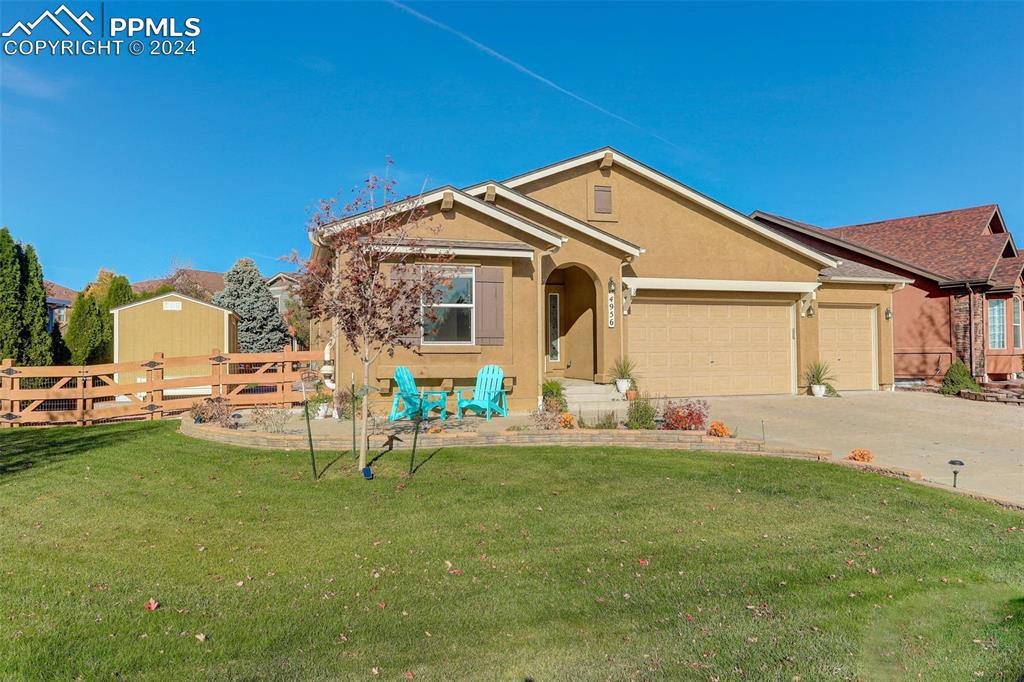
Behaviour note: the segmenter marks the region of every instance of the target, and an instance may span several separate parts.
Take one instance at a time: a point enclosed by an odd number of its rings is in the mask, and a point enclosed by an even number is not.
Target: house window
[[[551,362],[560,362],[560,325],[559,296],[557,293],[548,293],[547,320],[548,348],[548,357]]]
[[[988,324],[989,348],[994,349],[1002,349],[1006,348],[1006,314],[1005,305],[1006,301],[1002,299],[992,299],[988,301]]]
[[[61,324],[64,324],[66,321],[67,308],[61,307],[55,308],[55,312],[57,321]]]
[[[602,214],[612,214],[612,190],[611,186],[599,185],[594,185],[594,212]]]
[[[1014,299],[1013,318],[1013,336],[1014,348],[1020,348],[1024,347],[1024,342],[1022,342],[1022,314],[1024,314],[1024,301],[1018,297]]]
[[[432,306],[423,306],[423,322],[422,343],[427,344],[474,344],[474,305],[475,267],[445,267],[440,269],[447,282],[438,285],[437,303]],[[426,312],[429,307],[433,310],[435,320],[428,319]]]

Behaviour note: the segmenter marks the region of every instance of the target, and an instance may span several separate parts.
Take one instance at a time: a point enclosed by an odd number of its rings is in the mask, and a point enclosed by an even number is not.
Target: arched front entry
[[[557,268],[550,273],[545,281],[544,300],[544,336],[545,376],[557,376],[594,381],[596,375],[600,373],[597,327],[600,318],[597,303],[597,281],[591,274],[576,264]]]

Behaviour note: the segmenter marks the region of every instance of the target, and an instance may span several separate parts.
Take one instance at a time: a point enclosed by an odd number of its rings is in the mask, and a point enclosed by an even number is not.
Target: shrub
[[[193,403],[190,410],[190,414],[196,423],[215,423],[224,428],[236,428],[238,424],[231,418],[232,410],[230,405],[221,398],[207,398],[199,402]]]
[[[963,361],[958,359],[950,367],[947,371],[944,377],[939,391],[943,394],[948,395],[957,395],[963,389],[978,392],[982,390],[980,386],[971,375],[969,370]]]
[[[353,398],[351,394],[347,391],[338,391],[336,394],[336,405],[338,413],[338,418],[344,420],[352,420],[354,411],[358,417],[361,409],[362,396],[357,395]],[[373,407],[372,402],[369,406],[369,413],[372,417],[373,411]]]
[[[869,463],[874,461],[874,457],[872,453],[869,449],[861,448],[852,449],[849,454],[844,457],[845,460],[858,462]]]
[[[585,423],[582,418],[578,421],[580,429],[592,429],[609,430],[618,428],[619,424],[614,412],[605,412],[594,423]]]
[[[564,412],[559,415],[559,424],[560,428],[565,429],[570,429],[575,428],[576,424],[576,419],[570,412]]]
[[[716,420],[712,421],[708,429],[708,436],[727,438],[733,435],[725,423],[721,421]]]
[[[272,433],[283,433],[289,417],[289,410],[282,408],[267,406],[256,406],[251,413],[251,418],[255,426],[258,430]]]
[[[668,402],[663,411],[664,422],[663,428],[669,430],[704,430],[707,424],[708,412],[708,404],[702,400],[686,400],[681,403]]]
[[[627,413],[627,418],[625,424],[628,429],[635,430],[650,430],[656,428],[655,418],[656,414],[656,410],[648,395],[644,394],[639,396],[634,400],[630,402]]]
[[[550,400],[555,400],[558,406],[558,411],[562,412],[566,412],[568,408],[567,400],[564,396],[564,386],[561,381],[554,379],[547,379],[542,386],[542,394],[545,404]]]
[[[561,412],[549,410],[543,407],[531,414],[531,421],[534,428],[541,430],[552,430],[560,428],[560,420]]]

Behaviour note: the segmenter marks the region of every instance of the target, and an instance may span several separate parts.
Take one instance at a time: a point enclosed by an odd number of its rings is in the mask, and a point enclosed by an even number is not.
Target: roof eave
[[[809,229],[783,217],[757,210],[751,214],[751,218],[761,218],[778,224],[806,235],[872,258],[930,279],[940,286],[947,284],[958,284],[947,277],[911,264],[843,239],[822,233],[828,230],[819,231]]]

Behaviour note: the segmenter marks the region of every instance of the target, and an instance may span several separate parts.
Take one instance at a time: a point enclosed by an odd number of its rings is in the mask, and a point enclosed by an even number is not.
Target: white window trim
[[[426,346],[476,346],[475,312],[476,298],[475,285],[477,267],[460,265],[444,265],[442,266],[423,266],[427,269],[453,270],[457,272],[465,270],[469,271],[471,282],[470,289],[473,302],[466,304],[437,304],[428,307],[441,308],[469,308],[471,312],[470,321],[471,336],[469,341],[427,341],[425,335],[425,326],[423,322],[423,311],[427,306],[421,302],[421,323],[420,344]]]
[[[547,295],[547,305],[545,311],[545,324],[547,333],[551,334],[550,303],[552,296],[556,302],[557,313],[556,326],[554,337],[554,346],[558,356],[553,359],[550,355],[551,345],[548,343],[547,354],[548,360],[553,363],[561,363],[560,344],[560,312],[561,314],[560,295],[556,292],[549,292]]]
[[[1007,348],[1006,327],[1006,310],[1005,299],[989,299],[987,308],[988,316],[987,324],[988,338],[988,348],[992,350],[1004,350]],[[995,319],[1001,319],[1001,328],[1002,334],[1001,345],[995,345],[996,340],[993,328],[993,323]],[[994,314],[993,308],[999,308],[1000,314]]]
[[[1011,322],[1014,347],[1018,349],[1024,347],[1024,328],[1021,327],[1024,325],[1024,300],[1020,297],[1013,297],[1014,306],[1013,317]]]

